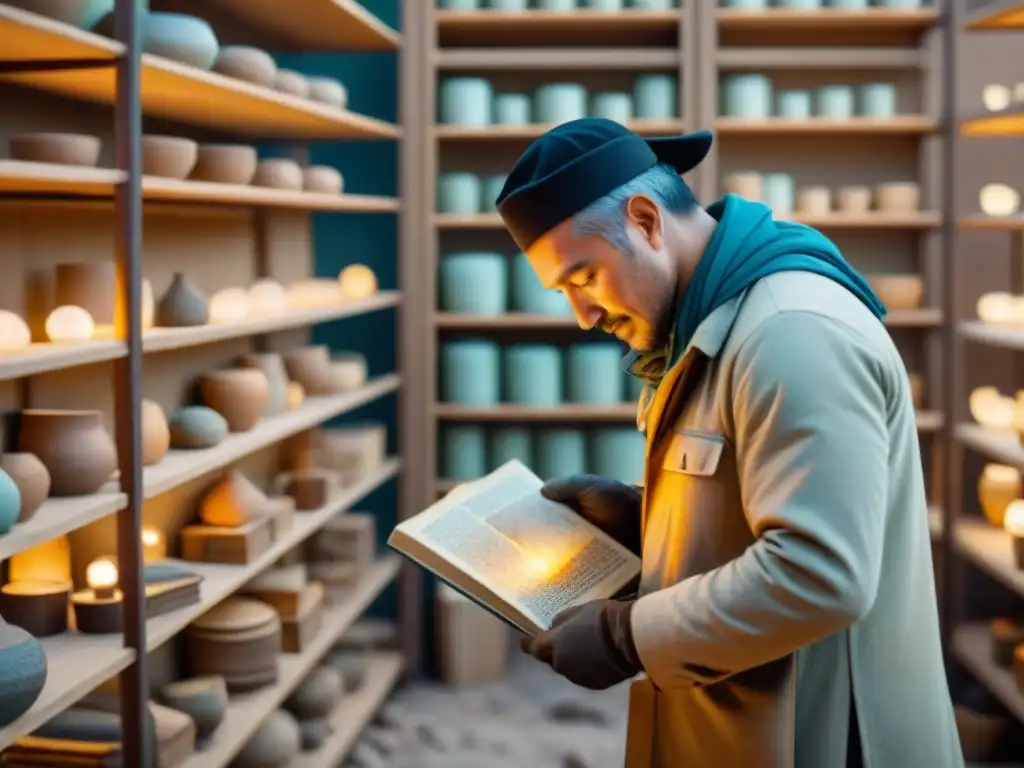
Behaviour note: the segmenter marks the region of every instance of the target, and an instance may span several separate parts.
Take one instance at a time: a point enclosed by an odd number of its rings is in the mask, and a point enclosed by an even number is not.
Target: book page
[[[541,481],[521,463],[513,460],[481,480],[462,486],[421,515],[401,524],[403,529],[415,522],[417,530],[406,531],[514,607],[539,628],[548,628],[557,614],[573,605],[593,599],[610,597],[639,573],[640,559],[565,507],[540,496]]]

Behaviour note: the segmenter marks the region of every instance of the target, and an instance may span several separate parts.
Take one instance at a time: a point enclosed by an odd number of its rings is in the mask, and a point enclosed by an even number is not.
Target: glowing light
[[[1006,510],[1004,520],[1004,528],[1009,535],[1017,538],[1024,537],[1024,499],[1016,499],[1010,503]]]
[[[1020,195],[1014,188],[1002,183],[991,183],[983,186],[979,193],[979,204],[983,213],[990,216],[1002,217],[1013,215],[1019,210],[1021,203]]]
[[[993,324],[1009,324],[1014,322],[1017,314],[1015,297],[1008,292],[998,291],[984,294],[979,299],[976,306],[977,315],[982,322]]]
[[[340,272],[339,277],[342,299],[352,301],[367,298],[377,292],[377,278],[371,269],[365,265],[359,264],[353,264],[346,267]]]
[[[31,332],[26,322],[18,315],[10,311],[0,310],[0,352],[10,352],[22,350],[28,347],[31,342]]]
[[[292,381],[288,383],[286,403],[289,410],[297,408],[304,402],[305,395],[305,391],[300,383]]]
[[[209,305],[210,323],[228,323],[239,322],[246,319],[250,312],[250,301],[248,292],[243,288],[234,287],[220,290],[211,297]]]
[[[289,299],[287,291],[281,283],[272,279],[264,279],[253,283],[248,290],[249,310],[251,314],[262,316],[282,314],[289,309]]]
[[[112,558],[102,557],[92,561],[87,567],[85,580],[97,599],[107,599],[114,596],[119,577],[117,565]]]
[[[48,338],[54,343],[84,342],[92,339],[95,331],[95,323],[89,312],[80,306],[72,305],[64,305],[52,310],[45,323],[45,330]]]
[[[1007,86],[1000,84],[988,84],[982,88],[982,102],[986,109],[990,111],[1000,111],[1009,107],[1012,101],[1012,92]]]
[[[143,550],[143,558],[146,563],[162,560],[166,555],[166,550],[165,539],[161,531],[150,526],[146,526],[142,528],[140,537]]]

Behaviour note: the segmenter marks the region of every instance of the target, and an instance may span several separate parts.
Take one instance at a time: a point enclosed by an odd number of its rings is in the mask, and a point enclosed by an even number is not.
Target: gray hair
[[[677,171],[667,164],[660,163],[618,187],[603,197],[592,203],[574,217],[574,230],[577,237],[601,237],[625,255],[632,251],[627,232],[625,213],[626,205],[631,197],[641,194],[651,197],[659,207],[673,214],[687,213],[697,205],[694,195]]]

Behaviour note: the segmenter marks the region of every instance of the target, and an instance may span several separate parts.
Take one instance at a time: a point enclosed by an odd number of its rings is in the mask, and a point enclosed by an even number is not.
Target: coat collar
[[[746,297],[748,289],[718,307],[706,318],[701,322],[689,343],[677,360],[676,366],[685,358],[692,348],[697,348],[710,358],[716,358],[722,350]]]

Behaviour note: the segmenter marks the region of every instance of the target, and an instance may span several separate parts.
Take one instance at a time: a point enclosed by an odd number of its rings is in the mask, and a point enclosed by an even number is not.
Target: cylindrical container
[[[840,212],[852,214],[862,214],[871,211],[872,193],[869,187],[861,185],[850,185],[839,188],[837,196],[837,207]]]
[[[633,119],[633,100],[631,95],[627,93],[607,92],[597,94],[592,98],[591,116],[611,120],[626,125]]]
[[[812,10],[820,8],[822,5],[822,0],[778,0],[778,6],[784,8],[798,10]]]
[[[438,179],[438,193],[437,208],[439,213],[458,215],[475,215],[480,213],[480,205],[482,197],[482,185],[481,180],[476,174],[465,172],[441,173]]]
[[[547,123],[558,124],[586,117],[587,111],[587,92],[584,86],[573,83],[549,83],[537,88],[534,97],[534,112],[536,120],[541,123]]]
[[[674,76],[665,74],[645,74],[635,77],[633,90],[634,102],[634,117],[639,120],[669,120],[678,116],[678,81]]]
[[[486,441],[484,427],[475,425],[444,425],[440,433],[440,457],[441,473],[444,478],[454,480],[472,480],[487,474]]]
[[[504,11],[524,11],[528,9],[529,5],[528,0],[486,0],[486,5],[489,9]]]
[[[811,92],[804,90],[786,90],[778,93],[776,99],[776,114],[780,117],[788,119],[799,120],[809,119],[812,115],[812,101]]]
[[[494,96],[494,124],[512,126],[531,124],[531,100],[529,95],[521,93],[502,93]]]
[[[496,343],[485,340],[464,340],[444,343],[440,349],[441,398],[442,402],[479,406],[497,405],[500,401],[501,389],[500,383],[501,349]]]
[[[438,4],[441,9],[463,11],[471,11],[476,10],[480,7],[479,0],[438,0]]]
[[[649,10],[668,10],[674,7],[675,0],[630,0],[630,6],[634,8]]]
[[[530,344],[508,346],[505,350],[503,364],[506,402],[541,407],[553,407],[563,402],[563,369],[561,351],[553,345]]]
[[[796,209],[799,213],[811,216],[827,216],[831,211],[831,191],[828,187],[820,186],[809,186],[798,190],[796,198]]]
[[[489,436],[490,467],[496,469],[505,463],[512,460],[518,460],[526,466],[532,468],[534,462],[532,436],[529,430],[523,427],[509,426],[494,429]]]
[[[776,214],[786,215],[793,212],[795,192],[793,179],[789,174],[781,173],[767,173],[763,175],[764,195],[764,201],[772,210]]]
[[[619,11],[623,9],[625,4],[623,0],[582,0],[583,6],[594,10],[603,11]]]
[[[622,351],[616,343],[576,344],[569,348],[566,357],[567,380],[566,384],[567,400],[571,402],[594,404],[609,404],[621,402],[624,398],[625,383],[621,366]]]
[[[723,0],[721,4],[724,7],[733,8],[741,10],[763,10],[767,8],[768,4],[767,0]]]
[[[767,76],[759,74],[737,74],[725,76],[722,81],[722,114],[729,117],[760,119],[769,117],[772,113],[772,88],[771,81]]]
[[[55,306],[73,305],[79,306],[88,311],[97,326],[107,326],[112,330],[116,297],[116,264],[112,261],[58,264],[55,268]]]
[[[896,86],[892,83],[870,83],[859,86],[859,107],[861,115],[869,117],[882,118],[894,117],[897,112],[897,93]]]
[[[906,10],[919,8],[924,4],[922,0],[881,0],[880,5],[888,8]]]
[[[542,10],[564,12],[575,10],[575,0],[538,0],[537,7]]]
[[[728,174],[723,181],[723,188],[726,193],[733,194],[748,200],[761,202],[764,198],[763,178],[761,173],[750,171],[743,171]]]
[[[503,175],[488,176],[483,182],[482,188],[481,211],[492,213],[496,211],[496,201],[502,190],[507,179],[507,175]]]
[[[536,466],[533,471],[544,480],[585,473],[587,468],[586,442],[583,430],[566,428],[539,429],[535,444]]]
[[[870,4],[868,0],[828,0],[828,6],[834,8],[844,10],[863,10],[868,8]]]
[[[591,466],[594,474],[628,484],[638,484],[643,482],[645,465],[646,439],[644,435],[633,427],[600,429],[595,431],[591,444]]]
[[[921,194],[919,185],[913,182],[891,182],[878,185],[875,193],[878,209],[883,212],[896,213],[910,213],[917,212],[920,208],[920,200]]]
[[[490,82],[482,78],[459,77],[443,80],[440,90],[439,123],[477,127],[484,127],[491,124],[493,90]]]
[[[507,312],[508,280],[508,259],[500,253],[465,252],[445,256],[441,258],[439,287],[441,311],[447,312],[495,316]]]
[[[544,288],[525,255],[521,253],[513,256],[510,267],[510,303],[512,311],[525,312],[536,314],[565,316],[572,314],[572,308],[564,294],[557,290]]]
[[[826,85],[817,90],[817,113],[819,117],[837,120],[842,119],[849,119],[855,115],[855,101],[853,87],[845,85]]]

